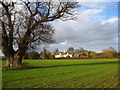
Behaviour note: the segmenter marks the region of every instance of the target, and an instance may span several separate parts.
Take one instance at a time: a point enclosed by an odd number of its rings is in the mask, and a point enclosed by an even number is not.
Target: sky
[[[58,20],[51,23],[52,25],[55,29],[54,40],[55,38],[56,43],[44,46],[49,50],[52,51],[57,48],[61,51],[67,50],[69,47],[73,47],[76,49],[78,49],[82,47],[86,49],[86,50],[90,50],[94,51],[99,52],[103,49],[105,49],[109,47],[113,47],[116,49],[118,49],[118,0],[88,0],[81,2],[83,0],[77,0],[81,6],[78,10],[77,12],[76,19],[74,20],[65,21],[65,22]],[[0,56],[3,56],[2,52],[0,52]],[[38,52],[42,51],[40,50],[42,49],[38,49]],[[115,2],[112,2],[113,1]]]
[[[66,21],[65,22],[58,20],[53,22],[52,25],[53,25],[55,29],[55,33],[54,38],[56,41],[56,43],[52,44],[48,46],[49,45],[45,46],[50,50],[52,51],[57,48],[61,51],[67,50],[70,47],[74,47],[72,48],[78,49],[82,47],[86,49],[86,50],[90,50],[98,52],[109,47],[113,47],[116,49],[118,49],[118,3],[116,2],[80,2],[78,3],[82,6],[78,9],[77,13],[79,14],[75,17],[78,19]]]

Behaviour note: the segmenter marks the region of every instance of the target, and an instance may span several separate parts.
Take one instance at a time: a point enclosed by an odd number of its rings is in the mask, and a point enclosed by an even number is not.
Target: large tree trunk
[[[24,52],[20,52],[19,53],[20,49],[19,51],[15,52],[11,50],[8,50],[10,49],[6,47],[7,48],[3,47],[5,48],[2,48],[2,52],[3,52],[6,58],[6,67],[17,67],[21,65],[22,63],[22,58],[25,53],[25,50],[21,50],[22,51]]]
[[[26,51],[28,47],[28,42],[24,42],[25,40],[24,38],[22,42],[20,45],[18,50],[17,51],[13,51],[13,49],[11,50],[8,49],[10,48],[4,47],[3,46],[2,50],[6,58],[7,62],[6,63],[6,67],[21,67],[22,63],[22,59],[25,54]],[[12,47],[11,46],[11,48],[12,48]]]
[[[16,55],[9,57],[6,59],[6,67],[20,67],[22,64],[22,56]]]

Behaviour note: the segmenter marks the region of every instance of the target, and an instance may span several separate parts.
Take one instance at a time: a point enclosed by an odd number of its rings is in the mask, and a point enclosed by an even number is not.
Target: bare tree
[[[1,8],[0,9],[0,22],[1,26],[0,28],[2,36],[2,45],[1,49],[7,59],[6,67],[16,67],[22,64],[22,58],[28,48],[33,48],[43,43],[53,43],[54,39],[53,41],[52,35],[54,34],[54,30],[53,27],[47,22],[53,21],[57,19],[60,19],[64,21],[67,20],[71,19],[74,15],[74,9],[78,7],[78,3],[76,2],[56,2],[58,3],[52,2],[28,2],[30,1],[24,2],[22,1],[18,3],[16,2],[10,2],[0,1]],[[14,48],[15,47],[17,48]]]
[[[103,57],[109,57],[114,58],[112,57],[117,57],[117,50],[114,49],[116,48],[110,47],[106,49],[101,50],[103,51],[101,52]]]

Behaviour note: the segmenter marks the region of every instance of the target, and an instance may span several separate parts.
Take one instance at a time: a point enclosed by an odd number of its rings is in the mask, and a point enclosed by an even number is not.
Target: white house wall
[[[55,58],[59,58],[64,57],[65,58],[69,56],[70,57],[71,57],[73,56],[67,53],[66,55],[60,55],[62,54],[56,55],[55,54]]]

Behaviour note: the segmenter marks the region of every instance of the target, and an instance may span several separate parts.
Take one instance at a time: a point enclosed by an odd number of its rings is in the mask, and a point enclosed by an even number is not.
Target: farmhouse
[[[73,55],[68,53],[66,54],[59,53],[59,55],[55,55],[55,58],[62,58],[73,57]]]

